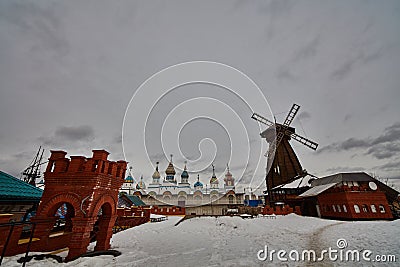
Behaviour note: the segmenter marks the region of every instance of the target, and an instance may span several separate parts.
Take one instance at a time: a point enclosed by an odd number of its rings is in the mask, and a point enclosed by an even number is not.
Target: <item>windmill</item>
[[[302,169],[300,162],[289,142],[289,140],[293,139],[310,148],[316,151],[318,144],[310,140],[295,133],[295,128],[291,127],[290,126],[300,107],[300,106],[294,103],[283,124],[275,123],[256,113],[253,113],[252,118],[270,127],[261,133],[261,137],[266,139],[269,144],[269,148],[268,153],[264,156],[267,156],[267,169],[266,182],[269,201],[273,201],[271,191],[275,187],[279,185],[288,183],[298,178],[306,176],[306,171]]]

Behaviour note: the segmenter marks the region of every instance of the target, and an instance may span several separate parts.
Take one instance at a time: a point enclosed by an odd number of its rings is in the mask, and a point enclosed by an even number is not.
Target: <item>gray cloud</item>
[[[75,126],[77,127],[72,126],[68,127],[64,126],[58,128],[55,132],[55,136],[58,137],[71,141],[78,140],[76,141],[83,140],[90,140],[94,138],[94,131],[92,127],[87,125],[83,125],[81,126]]]
[[[344,118],[343,121],[345,122],[349,121],[352,117],[352,115],[351,114],[347,114]]]
[[[389,127],[385,128],[383,135],[380,136],[375,139],[371,144],[374,145],[383,143],[388,142],[395,142],[400,140],[400,122],[398,122]]]
[[[301,113],[297,115],[297,119],[303,120],[311,118],[311,114],[309,112],[305,111],[301,112]]]
[[[56,12],[63,9],[56,9],[54,4],[47,5],[38,5],[32,2],[4,1],[0,1],[0,19],[7,22],[12,25],[16,26],[24,35],[28,35],[37,42],[37,45],[32,46],[31,49],[36,50],[48,51],[51,50],[61,54],[65,54],[69,51],[69,46],[63,34],[63,30],[59,19],[60,15]]]
[[[351,151],[335,158],[330,162],[308,150],[296,150],[309,171],[322,174],[330,166],[349,166],[350,154],[357,154],[357,160],[381,158],[377,164],[395,161],[396,155],[389,144],[395,143],[396,129],[383,131],[384,127],[398,121],[400,76],[397,72],[400,60],[398,27],[400,19],[393,11],[400,6],[398,1],[389,1],[384,5],[377,2],[366,3],[361,0],[349,1],[345,4],[335,1],[327,3],[316,1],[311,4],[306,1],[207,1],[170,1],[166,4],[155,1],[96,1],[79,1],[79,8],[74,1],[7,1],[0,1],[0,79],[2,87],[0,91],[0,123],[7,126],[0,129],[0,142],[1,146],[0,167],[4,171],[21,170],[30,162],[39,144],[46,144],[45,149],[63,149],[69,154],[90,156],[91,148],[104,148],[110,151],[112,159],[120,160],[121,140],[115,137],[125,108],[138,86],[153,74],[168,66],[192,60],[207,60],[225,63],[242,71],[257,83],[271,105],[271,111],[283,111],[294,102],[299,103],[312,115],[305,128],[312,138],[322,144],[338,142],[321,149],[328,151]],[[145,164],[146,155],[138,155],[138,160],[129,159],[139,173],[151,175],[154,170]],[[90,124],[95,131],[95,136],[88,133],[56,128],[60,125],[72,126]],[[165,112],[164,107],[154,114],[158,123],[162,124]],[[138,125],[129,134],[137,139],[143,125]],[[206,96],[215,96],[215,89],[197,90]],[[184,155],[196,155],[198,146],[190,146]],[[217,167],[224,167],[227,156],[221,153]],[[254,124],[249,114],[245,114],[244,123]],[[215,130],[203,127],[200,131],[208,134]],[[181,99],[177,96],[171,104],[173,108]],[[187,135],[187,142],[196,142],[192,135]],[[381,136],[371,136],[378,129],[382,131]],[[33,150],[25,159],[21,152]],[[209,169],[200,178],[209,179]],[[163,152],[157,147],[151,154]],[[258,138],[259,130],[250,131]],[[255,156],[249,162],[256,164]],[[179,166],[183,160],[176,159]],[[348,121],[339,125],[346,117]],[[151,138],[154,143],[160,139]],[[18,159],[12,156],[18,152]],[[254,110],[263,114],[264,110]],[[252,145],[260,147],[255,141]]]
[[[331,78],[335,80],[342,80],[350,75],[354,68],[357,67],[363,67],[368,64],[381,58],[383,54],[383,48],[381,47],[368,52],[368,53],[364,52],[362,47],[357,50],[358,52],[352,54],[341,63],[331,74]]]
[[[295,51],[292,62],[296,62],[308,59],[316,55],[320,41],[320,35],[317,35],[308,43],[302,47],[301,47],[296,51]]]
[[[326,172],[331,173],[350,172],[354,172],[365,171],[365,168],[359,167],[350,167],[346,166],[344,167],[333,167],[326,169]]]
[[[356,149],[368,149],[364,154],[371,155],[378,159],[384,159],[391,158],[397,156],[400,151],[400,123],[397,123],[385,128],[383,132],[379,137],[373,138],[369,137],[364,139],[350,138],[342,142],[334,143],[327,146],[321,148],[317,153],[337,151],[346,151]]]
[[[95,138],[94,131],[92,127],[88,125],[83,125],[79,126],[64,126],[58,127],[55,131],[53,135],[49,136],[42,136],[37,139],[45,145],[51,146],[55,146],[64,145],[65,143],[72,144],[80,142],[84,142],[93,141]]]
[[[400,160],[396,161],[392,161],[381,165],[376,166],[375,168],[385,171],[398,171],[400,168]]]

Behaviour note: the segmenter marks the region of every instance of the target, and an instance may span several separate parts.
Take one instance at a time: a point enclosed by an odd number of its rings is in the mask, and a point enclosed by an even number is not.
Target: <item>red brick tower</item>
[[[104,150],[93,150],[93,157],[73,156],[69,159],[65,157],[67,153],[63,151],[51,151],[51,155],[44,175],[45,187],[42,198],[37,211],[37,215],[31,220],[46,222],[37,224],[35,236],[39,237],[42,247],[48,249],[56,249],[62,245],[55,245],[50,234],[57,219],[56,214],[60,207],[66,207],[64,237],[65,243],[69,248],[67,260],[73,259],[86,252],[91,233],[96,233],[97,242],[95,250],[109,250],[112,231],[117,215],[116,210],[118,199],[118,189],[123,185],[127,162],[123,161],[114,162],[107,160],[109,153]]]

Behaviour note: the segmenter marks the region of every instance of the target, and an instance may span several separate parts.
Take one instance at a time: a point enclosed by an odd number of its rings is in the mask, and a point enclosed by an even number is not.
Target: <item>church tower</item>
[[[215,167],[212,163],[213,172],[212,176],[210,180],[210,193],[214,192],[214,191],[218,192],[219,190],[219,182],[215,174]]]
[[[149,191],[156,190],[158,190],[160,186],[160,176],[161,178],[159,171],[159,166],[158,168],[159,162],[156,162],[156,168],[152,176],[152,182],[150,183],[148,187]]]
[[[224,182],[225,182],[224,186],[225,192],[227,192],[231,190],[235,191],[235,183],[234,185],[235,180],[230,172],[229,167],[227,164],[227,173],[225,175]]]
[[[167,182],[176,184],[178,182],[175,179],[175,174],[176,174],[172,161],[172,156],[173,156],[171,153],[171,159],[167,168],[165,172],[166,173],[166,177],[165,181]]]
[[[184,191],[188,194],[190,194],[190,185],[188,181],[189,177],[189,175],[187,171],[186,162],[185,163],[184,169],[181,175],[181,180],[179,184],[178,185],[179,191]]]
[[[194,189],[195,191],[199,191],[202,192],[203,190],[203,185],[200,181],[199,179],[199,175],[198,173],[197,181],[194,185]]]

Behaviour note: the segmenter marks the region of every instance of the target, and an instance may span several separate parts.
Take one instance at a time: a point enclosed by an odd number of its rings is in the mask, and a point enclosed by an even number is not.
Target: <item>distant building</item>
[[[311,181],[311,188],[299,195],[303,200],[303,214],[325,218],[351,220],[393,219],[393,214],[397,213],[397,209],[399,201],[399,192],[389,187],[365,173],[360,172],[358,173],[340,173]]]
[[[244,199],[244,193],[239,193],[235,192],[235,181],[228,167],[225,175],[223,187],[221,187],[220,183],[215,174],[215,169],[213,165],[213,172],[208,185],[204,186],[198,175],[195,183],[191,186],[189,179],[186,163],[180,177],[180,182],[175,178],[176,172],[171,158],[171,159],[165,171],[165,177],[161,181],[161,175],[159,171],[159,164],[157,161],[155,170],[152,176],[152,181],[147,186],[144,182],[142,177],[135,187],[134,195],[139,196],[146,205],[162,207],[177,206],[186,208],[186,214],[222,215],[226,213],[228,209],[236,208],[243,205]],[[127,181],[128,176],[121,191],[128,193],[129,189]]]

